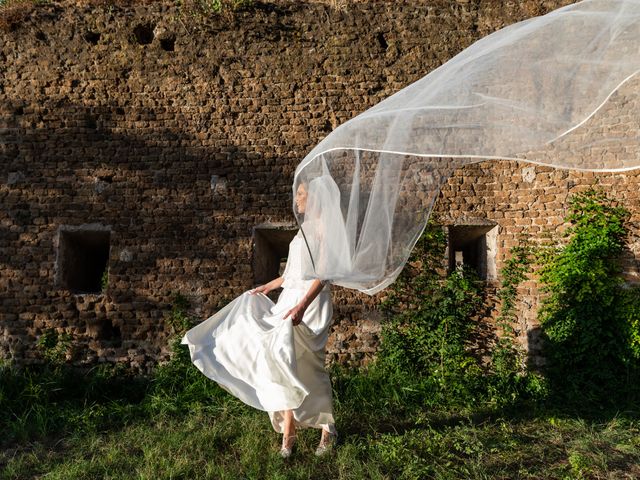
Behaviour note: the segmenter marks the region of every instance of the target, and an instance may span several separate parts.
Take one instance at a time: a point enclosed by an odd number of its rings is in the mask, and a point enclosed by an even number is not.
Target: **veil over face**
[[[351,271],[351,249],[349,248],[346,227],[340,206],[340,192],[338,186],[330,175],[326,174],[313,178],[307,185],[307,194],[304,212],[298,212],[302,233],[310,253],[304,266],[304,277],[308,279],[313,278],[330,281],[335,284],[339,284],[343,276]]]
[[[328,280],[372,295],[394,282],[423,230],[441,186],[456,168],[476,162],[494,159],[516,160],[563,168],[598,171],[624,171],[640,167],[640,0],[585,0],[542,16],[514,24],[483,38],[440,67],[334,130],[303,159],[294,176],[294,192],[303,177],[308,181],[308,213],[297,216],[311,255],[308,276]]]

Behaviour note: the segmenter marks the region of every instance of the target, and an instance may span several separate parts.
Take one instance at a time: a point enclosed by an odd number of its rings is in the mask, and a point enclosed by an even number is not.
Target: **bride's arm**
[[[273,280],[250,291],[251,294],[263,293],[266,294],[271,291],[281,287],[282,283],[284,282],[284,278],[281,276]]]
[[[297,326],[302,320],[304,313],[308,307],[322,290],[325,284],[326,283],[316,279],[313,282],[310,288],[300,302],[285,314],[284,319],[287,319],[290,315],[293,326]]]

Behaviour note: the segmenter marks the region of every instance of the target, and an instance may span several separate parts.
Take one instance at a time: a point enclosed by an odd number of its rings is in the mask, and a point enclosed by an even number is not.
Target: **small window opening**
[[[87,129],[91,129],[93,130],[97,129],[97,120],[93,117],[89,115],[85,115],[85,126]]]
[[[376,36],[376,39],[381,49],[386,50],[388,49],[388,43],[383,32],[378,32]]]
[[[481,279],[491,281],[497,278],[495,262],[497,243],[497,225],[493,224],[471,224],[469,225],[457,225],[449,227],[449,239],[448,243],[449,261],[449,267],[450,271],[467,266],[473,268]]]
[[[263,284],[276,278],[282,274],[286,265],[289,245],[293,238],[297,232],[297,228],[290,226],[285,226],[281,227],[275,226],[263,226],[254,228],[254,249],[253,256],[254,280],[256,284]]]
[[[160,44],[161,48],[165,51],[174,51],[175,49],[175,43],[176,39],[174,36],[170,36],[160,40]]]
[[[87,331],[91,338],[103,342],[103,344],[118,348],[122,345],[122,339],[121,330],[119,326],[114,324],[113,322],[107,319],[95,319],[88,321]]]
[[[101,34],[97,32],[91,31],[86,31],[84,35],[84,39],[89,43],[92,45],[97,45],[101,37]]]
[[[134,28],[133,32],[136,39],[137,43],[144,45],[151,44],[154,38],[153,30],[154,30],[153,26],[148,24],[144,24],[142,25],[138,25]]]
[[[115,324],[110,320],[102,318],[100,319],[91,319],[87,321],[87,332],[90,337],[101,342],[103,346],[107,346],[116,348],[120,348],[122,345],[122,334],[119,326]]]
[[[106,285],[102,285],[107,278],[106,274],[108,262],[110,243],[110,234],[109,230],[77,229],[72,230],[61,230],[59,240],[58,265],[58,277],[61,285],[75,293],[100,293]]]
[[[101,321],[99,325],[97,339],[108,343],[114,347],[120,347],[122,342],[121,330],[120,330],[119,326],[115,325],[109,320]]]

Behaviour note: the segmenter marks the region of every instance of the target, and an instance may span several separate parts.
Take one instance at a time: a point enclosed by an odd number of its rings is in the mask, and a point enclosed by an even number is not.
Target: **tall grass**
[[[18,370],[6,364],[0,369],[0,427],[5,433],[0,458],[0,480],[44,476],[49,479],[268,478],[412,479],[567,478],[633,478],[640,473],[640,425],[637,408],[620,413],[616,410],[584,412],[589,419],[563,409],[561,405],[522,402],[507,409],[488,403],[438,402],[428,378],[386,369],[374,362],[369,368],[356,370],[334,365],[331,369],[337,425],[342,439],[334,455],[319,459],[312,454],[319,437],[318,431],[301,430],[295,455],[286,463],[277,454],[280,438],[272,429],[267,415],[243,404],[207,379],[191,365],[186,349],[175,341],[173,359],[147,378],[129,376],[125,371],[105,366],[82,372],[59,366]]]
[[[244,479],[250,478],[315,479],[461,479],[480,479],[637,478],[640,473],[640,424],[637,419],[622,415],[599,421],[588,421],[541,411],[510,416],[488,415],[478,418],[472,415],[436,414],[427,410],[418,415],[399,416],[400,423],[384,423],[377,413],[388,419],[390,410],[398,412],[395,405],[364,403],[361,410],[354,409],[358,397],[350,397],[349,407],[342,402],[336,409],[342,440],[334,455],[319,459],[312,454],[319,436],[317,431],[301,430],[295,454],[287,462],[277,456],[280,438],[271,429],[267,414],[246,408],[230,396],[218,409],[190,410],[178,415],[142,417],[131,423],[102,432],[75,433],[5,449],[0,454],[0,480],[45,477],[51,479],[148,479],[181,478]],[[361,391],[353,383],[348,392]],[[358,411],[355,421],[348,413]]]

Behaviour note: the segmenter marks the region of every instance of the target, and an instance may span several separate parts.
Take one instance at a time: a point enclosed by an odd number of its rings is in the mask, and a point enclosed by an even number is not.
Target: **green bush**
[[[383,342],[381,350],[381,362],[388,368],[399,369],[415,375],[428,377],[434,394],[438,396],[441,402],[448,402],[454,399],[463,401],[474,396],[472,391],[481,372],[477,362],[468,351],[466,345],[475,325],[470,319],[477,311],[481,302],[481,298],[475,277],[471,271],[455,271],[441,284],[434,282],[433,289],[425,293],[423,301],[414,308],[394,315],[387,324],[383,332]]]
[[[628,232],[626,224],[630,213],[600,190],[592,189],[575,195],[569,200],[569,213],[565,220],[571,224],[565,235],[569,239],[563,247],[547,247],[540,252],[542,290],[545,294],[539,316],[545,338],[545,356],[548,361],[548,373],[554,389],[580,401],[591,400],[598,401],[613,400],[638,381],[638,361],[640,357],[639,329],[640,289],[624,286],[620,257],[624,250]]]
[[[42,356],[50,365],[57,366],[63,364],[66,360],[67,353],[70,351],[71,345],[71,336],[67,333],[58,333],[55,329],[51,328],[42,333],[38,339],[36,345]]]
[[[502,285],[498,295],[503,304],[498,321],[501,332],[485,364],[471,352],[470,345],[478,340],[478,321],[483,303],[483,285],[472,269],[457,270],[445,276],[442,271],[446,239],[442,228],[431,221],[415,248],[404,272],[393,287],[384,307],[388,317],[383,328],[381,345],[375,367],[386,372],[388,378],[403,378],[400,382],[406,399],[409,391],[419,391],[420,402],[444,408],[466,406],[506,407],[525,400],[539,400],[548,394],[548,386],[544,376],[526,369],[525,354],[514,340],[515,332],[513,325],[517,321],[515,306],[518,286],[531,271],[532,249],[527,245],[514,248],[501,273]]]
[[[504,388],[471,352],[470,345],[477,333],[479,312],[484,302],[482,284],[473,270],[465,268],[454,271],[447,276],[442,273],[446,239],[444,230],[431,221],[416,246],[402,275],[393,287],[383,306],[388,316],[382,331],[382,339],[375,367],[384,371],[389,378],[401,378],[405,396],[414,391],[419,392],[416,399],[431,406],[449,407],[474,405],[481,400],[504,404],[500,397]],[[505,357],[512,353],[504,350],[500,353]],[[506,379],[506,373],[501,371],[501,375]],[[507,365],[516,365],[515,360]]]

